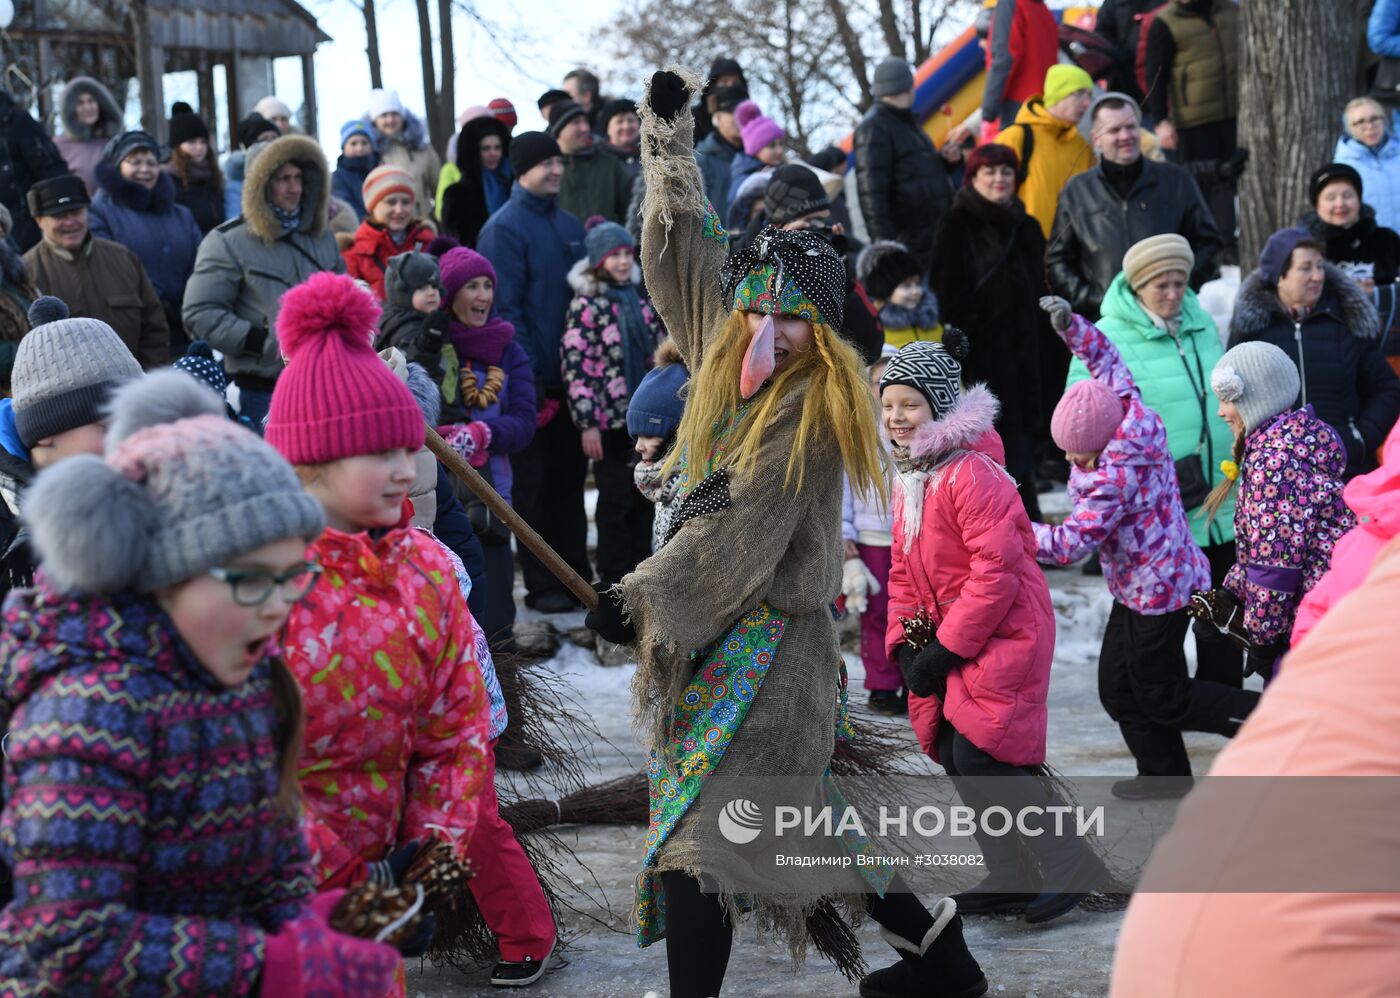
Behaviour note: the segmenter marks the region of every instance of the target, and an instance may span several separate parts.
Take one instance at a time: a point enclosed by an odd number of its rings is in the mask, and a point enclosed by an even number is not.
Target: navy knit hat
[[[534,167],[544,161],[562,155],[554,136],[545,132],[532,131],[514,136],[510,144],[509,155],[513,175],[518,179]]]
[[[585,245],[590,269],[596,269],[614,252],[625,247],[635,250],[635,241],[629,232],[622,226],[597,215],[590,217],[586,224],[587,233],[585,239]]]
[[[627,430],[632,437],[651,436],[667,438],[677,431],[684,409],[684,402],[678,394],[689,378],[687,368],[679,362],[652,369],[645,375],[630,399],[627,412]]]
[[[1277,284],[1292,252],[1301,242],[1313,240],[1312,234],[1304,227],[1289,227],[1277,231],[1270,236],[1259,256],[1259,272],[1265,283],[1271,286]]]
[[[222,399],[225,395],[229,380],[223,364],[214,357],[213,351],[208,342],[201,340],[191,342],[184,355],[172,364],[173,369],[182,371],[209,387]]]
[[[142,149],[148,150],[159,159],[160,147],[156,139],[144,131],[134,130],[121,133],[109,140],[102,151],[102,157],[105,162],[115,165],[119,164],[132,152]]]

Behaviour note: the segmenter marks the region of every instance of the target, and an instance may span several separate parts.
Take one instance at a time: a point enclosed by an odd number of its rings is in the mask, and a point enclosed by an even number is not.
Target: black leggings
[[[669,871],[660,874],[665,895],[667,954],[671,998],[714,998],[720,994],[732,946],[732,929],[716,894],[703,894],[696,879],[682,872]],[[919,945],[934,922],[933,917],[902,880],[896,876],[883,898],[873,894],[865,895],[866,910],[876,922],[915,945]]]

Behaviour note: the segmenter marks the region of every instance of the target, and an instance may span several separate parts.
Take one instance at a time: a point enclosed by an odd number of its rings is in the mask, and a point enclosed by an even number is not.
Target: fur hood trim
[[[64,135],[76,140],[107,139],[118,133],[123,121],[123,115],[110,91],[97,80],[87,76],[76,76],[69,81],[62,92],[59,111]],[[96,98],[99,108],[99,118],[95,126],[86,126],[76,120],[76,105],[78,98],[86,93]]]
[[[164,171],[159,172],[155,187],[147,188],[122,176],[118,166],[102,160],[95,166],[94,175],[102,190],[112,202],[130,210],[155,214],[167,213],[176,203],[176,185],[172,175]]]
[[[986,385],[981,384],[965,389],[952,409],[945,416],[920,426],[909,449],[911,458],[918,463],[957,450],[970,449],[987,431],[992,430],[999,411],[999,401]]]
[[[1274,290],[1265,283],[1256,269],[1245,279],[1238,294],[1230,326],[1230,342],[1234,343],[1257,334],[1277,321],[1293,322]],[[1339,317],[1355,338],[1371,341],[1378,338],[1380,330],[1379,316],[1369,297],[1333,263],[1324,262],[1325,281],[1321,301],[1332,300],[1340,311]]]
[[[285,163],[296,163],[303,171],[304,184],[302,221],[298,231],[317,238],[326,230],[330,197],[330,189],[327,164],[319,145],[311,138],[299,135],[285,135],[269,143],[253,156],[245,156],[245,177],[241,197],[242,216],[247,227],[256,237],[269,246],[285,234],[266,199],[265,189],[273,176]]]
[[[362,117],[361,122],[366,125],[373,137],[373,144],[376,151],[382,156],[390,145],[394,143],[402,144],[411,151],[418,152],[428,146],[428,133],[425,121],[406,108],[402,112],[404,127],[399,136],[392,139],[377,130],[369,118]]]
[[[586,255],[577,261],[567,274],[567,281],[577,296],[594,297],[602,296],[605,292],[604,283],[597,277],[596,268],[589,267]],[[631,277],[632,283],[640,287],[642,277],[640,265],[634,262]]]
[[[423,414],[425,422],[431,426],[438,425],[441,407],[441,394],[438,386],[425,368],[416,362],[409,362],[407,366],[407,375],[406,384]]]
[[[937,298],[926,282],[922,282],[923,296],[914,308],[906,308],[887,301],[880,311],[880,320],[885,329],[895,330],[911,328],[922,329],[931,329],[939,325],[940,313]]]

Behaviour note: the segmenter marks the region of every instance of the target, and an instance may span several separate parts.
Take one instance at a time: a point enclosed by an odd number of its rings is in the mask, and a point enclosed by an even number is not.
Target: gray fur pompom
[[[143,429],[201,415],[224,416],[222,401],[204,385],[184,373],[170,369],[164,369],[126,383],[115,391],[107,409],[111,420],[106,439],[107,453],[112,453],[126,438]]]
[[[143,488],[94,455],[78,455],[40,473],[25,496],[23,515],[30,529],[31,541],[43,569],[57,590],[77,590],[106,595],[135,587],[143,573],[151,536],[157,525],[156,508]],[[196,390],[210,394],[195,384]]]

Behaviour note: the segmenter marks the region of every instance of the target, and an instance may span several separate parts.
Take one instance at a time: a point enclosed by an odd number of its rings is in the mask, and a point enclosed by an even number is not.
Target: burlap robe
[[[831,783],[822,779],[832,759],[840,658],[838,637],[830,606],[840,589],[843,552],[840,525],[843,467],[839,450],[828,436],[811,442],[801,491],[784,484],[805,398],[805,383],[791,389],[763,434],[758,462],[750,474],[727,474],[728,506],[687,519],[672,539],[620,583],[637,631],[640,661],[634,689],[638,718],[650,748],[665,746],[672,709],[695,669],[689,654],[724,637],[742,614],[764,601],[790,618],[764,682],[720,763],[659,852],[657,868],[695,874],[730,898],[743,894],[763,927],[780,930],[797,954],[806,947],[804,919],[819,901],[841,894],[859,910],[857,895],[868,888],[857,874],[827,871],[815,876],[773,876],[752,867],[718,831],[719,811],[733,799],[753,800],[766,815],[777,790],[820,803]],[[643,102],[643,167],[649,189],[643,208],[643,262],[650,294],[692,375],[698,372],[706,346],[722,329],[731,311],[721,295],[720,275],[728,242],[707,204],[692,147],[692,123],[688,109],[673,123],[658,120]]]

